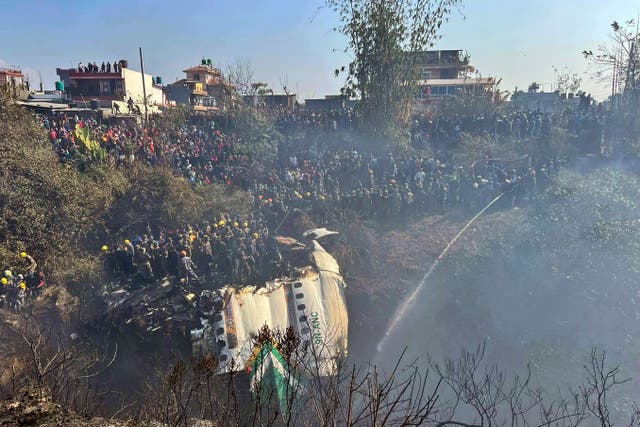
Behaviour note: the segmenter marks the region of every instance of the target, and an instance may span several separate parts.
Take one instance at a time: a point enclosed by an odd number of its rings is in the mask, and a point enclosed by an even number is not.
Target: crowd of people
[[[536,164],[528,157],[512,161],[485,160],[477,162],[473,167],[466,167],[431,157],[406,154],[377,156],[371,153],[364,155],[353,149],[349,151],[327,153],[323,158],[315,160],[299,160],[294,156],[257,183],[254,191],[260,196],[284,201],[284,205],[313,212],[325,221],[343,212],[355,212],[364,217],[381,219],[430,213],[443,214],[453,207],[478,209],[502,191],[508,194],[511,207],[515,207],[529,197],[535,194],[549,182],[549,175],[563,162],[558,159],[552,159],[545,163]]]
[[[45,283],[45,278],[43,273],[39,268],[32,256],[23,251],[19,254],[21,262],[18,266],[4,270],[2,277],[0,277],[0,306],[4,307],[6,306],[15,311],[20,311],[26,302],[33,300],[41,293]]]
[[[413,140],[416,145],[422,146],[429,145],[436,149],[445,150],[452,148],[466,135],[481,135],[507,143],[537,137],[550,137],[552,127],[566,129],[570,134],[577,135],[582,139],[594,137],[597,146],[610,125],[610,116],[601,107],[585,108],[586,109],[567,110],[561,113],[554,114],[537,111],[519,111],[499,112],[490,115],[450,116],[423,116],[415,120],[412,132]],[[592,149],[585,143],[585,149]]]
[[[353,111],[349,109],[334,111],[318,111],[316,112],[298,108],[293,109],[281,108],[270,109],[269,113],[274,120],[278,128],[283,134],[288,135],[294,134],[300,131],[310,131],[331,132],[339,130],[345,130],[354,129],[356,125]]]
[[[77,67],[77,71],[81,73],[119,73],[125,66],[124,61],[120,60],[121,61],[114,61],[113,64],[108,61],[103,61],[99,67],[96,62],[87,62],[86,65],[80,62]]]
[[[523,139],[538,136],[549,136],[554,116],[537,111],[513,111],[497,113],[489,116],[483,114],[467,116],[438,116],[432,117],[424,116],[415,121],[414,128],[414,138],[422,136],[425,140],[432,140],[439,143],[446,142],[457,142],[463,133],[488,135],[495,138],[509,138]]]
[[[479,159],[472,166],[456,164],[446,153],[446,146],[435,155],[400,153],[375,154],[354,149],[317,149],[309,144],[298,143],[301,134],[312,129],[330,138],[331,132],[353,126],[352,112],[312,113],[301,110],[277,110],[272,113],[279,130],[285,137],[274,160],[269,163],[240,154],[237,148],[241,138],[234,133],[226,134],[212,120],[202,120],[174,128],[165,127],[151,120],[147,128],[121,120],[103,124],[94,119],[63,115],[41,118],[53,148],[61,162],[72,161],[83,152],[76,129],[87,127],[114,166],[125,167],[135,162],[169,165],[196,186],[216,183],[246,189],[253,199],[252,212],[248,217],[226,214],[201,224],[187,224],[174,230],[152,230],[103,247],[103,254],[110,273],[133,286],[139,286],[172,276],[179,278],[186,290],[203,283],[259,283],[287,272],[287,263],[280,252],[274,238],[274,232],[288,215],[297,209],[309,213],[321,224],[351,220],[354,216],[384,221],[428,214],[443,214],[452,209],[478,210],[500,193],[506,194],[501,203],[504,208],[518,207],[546,187],[564,159],[526,157],[508,160]],[[424,117],[416,119],[413,132],[431,141],[452,141],[464,134],[489,134],[520,139],[548,134],[553,121],[560,118],[540,113],[513,112],[487,117]],[[587,116],[567,117],[561,118],[572,125]]]
[[[170,165],[185,176],[194,184],[209,184],[213,183],[232,184],[241,184],[246,174],[249,159],[239,154],[233,147],[238,140],[237,134],[227,135],[209,126],[184,125],[177,129],[161,128],[153,125],[144,129],[134,123],[128,122],[122,120],[115,124],[101,125],[94,119],[61,114],[50,117],[42,117],[42,122],[48,133],[50,142],[59,159],[63,162],[72,161],[84,155],[82,145],[76,133],[78,127],[82,128],[86,126],[91,130],[91,138],[98,142],[106,154],[107,160],[115,166],[126,166],[138,161],[155,165],[159,163]]]
[[[140,285],[170,276],[177,277],[188,290],[205,280],[209,283],[259,283],[268,278],[272,278],[285,271],[287,267],[274,238],[260,213],[243,218],[236,216],[224,215],[198,225],[186,225],[173,230],[160,229],[155,235],[150,229],[147,234],[137,235],[125,240],[110,249],[106,244],[102,249],[107,267],[114,276],[126,279],[134,278],[136,284]]]

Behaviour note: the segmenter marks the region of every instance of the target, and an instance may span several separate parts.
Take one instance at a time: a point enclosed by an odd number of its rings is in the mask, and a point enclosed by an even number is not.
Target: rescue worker
[[[151,264],[151,256],[147,252],[145,247],[141,247],[135,254],[135,263],[137,268],[137,272],[140,277],[146,282],[150,281],[153,276],[153,272]]]
[[[198,280],[198,276],[196,273],[196,267],[194,262],[192,261],[191,257],[187,256],[187,252],[183,249],[180,253],[180,263],[179,261],[180,269],[180,277],[181,281],[184,281],[187,285],[191,279]]]
[[[28,262],[29,264],[26,268],[27,272],[31,272],[35,273],[37,269],[37,264],[35,260],[30,255],[23,251],[23,252],[20,253],[20,257]]]

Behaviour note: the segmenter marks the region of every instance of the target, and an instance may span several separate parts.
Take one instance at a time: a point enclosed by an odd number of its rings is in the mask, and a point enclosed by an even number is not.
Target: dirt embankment
[[[59,405],[51,401],[50,397],[45,391],[34,388],[25,388],[12,398],[0,403],[0,426],[24,426],[57,427],[61,426],[72,427],[123,427],[131,425],[125,422],[110,420],[99,418],[88,418],[82,417],[72,412],[65,410]]]

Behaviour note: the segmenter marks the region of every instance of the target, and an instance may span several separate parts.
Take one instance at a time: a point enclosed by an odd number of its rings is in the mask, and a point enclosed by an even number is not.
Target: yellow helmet
[[[248,227],[249,226],[248,222],[244,222],[243,225],[244,227]]]
[[[20,282],[19,285],[20,288],[24,290],[25,288],[26,290],[26,283],[24,282]]]
[[[2,277],[0,280],[0,283],[4,284],[2,285],[7,285],[8,283],[8,279],[6,277]]]
[[[254,231],[253,236],[256,240],[259,236],[260,235],[256,232],[255,233]]]
[[[129,245],[131,243],[130,240],[126,239],[124,241],[125,244]]]
[[[23,252],[20,253],[20,257],[22,258],[26,258],[27,257],[27,253],[23,251]]]
[[[233,225],[234,227],[238,227],[239,225],[239,223],[238,222],[234,222]]]
[[[103,252],[109,251],[107,250],[109,249],[107,245],[103,245],[101,249],[102,249]]]
[[[226,222],[225,220],[221,220],[217,223],[221,226],[223,226],[227,223]]]

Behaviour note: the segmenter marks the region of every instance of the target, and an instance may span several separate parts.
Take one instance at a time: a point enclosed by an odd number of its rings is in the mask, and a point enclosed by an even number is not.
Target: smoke
[[[534,369],[536,382],[546,388],[576,384],[584,379],[583,364],[593,346],[607,351],[611,362],[620,365],[624,375],[634,377],[640,361],[640,183],[634,175],[609,169],[602,169],[583,175],[563,170],[555,182],[540,198],[525,209],[493,214],[490,231],[468,237],[459,243],[459,250],[449,256],[431,277],[428,288],[418,295],[413,308],[390,336],[385,346],[383,366],[388,366],[405,347],[426,366],[426,353],[437,359],[457,356],[462,347],[471,348],[487,342],[488,359],[507,369],[522,369],[529,361]],[[640,398],[639,379],[626,385],[627,398]]]
[[[447,245],[429,268],[416,288],[401,304],[397,312],[391,320],[390,324],[384,336],[377,346],[378,353],[382,352],[387,339],[394,332],[396,327],[404,318],[412,307],[418,296],[441,261],[445,257],[452,246],[473,223],[498,200],[505,194],[503,192],[496,197],[474,216],[453,238]]]

